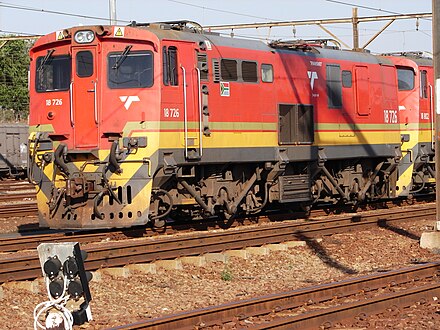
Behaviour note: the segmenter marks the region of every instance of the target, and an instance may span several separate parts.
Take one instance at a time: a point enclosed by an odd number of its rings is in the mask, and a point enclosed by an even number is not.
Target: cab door
[[[163,78],[162,99],[163,110],[162,117],[164,121],[174,121],[178,120],[181,124],[180,140],[184,149],[184,155],[186,159],[200,159],[202,156],[202,149],[201,138],[202,134],[201,125],[201,99],[200,72],[197,66],[197,51],[196,44],[191,42],[173,41],[164,41],[162,50],[163,54],[162,58],[163,62]]]
[[[370,84],[368,68],[367,66],[355,66],[355,86],[356,104],[357,114],[360,116],[369,116],[371,112],[370,95]]]
[[[431,144],[431,149],[434,150],[435,132],[435,119],[433,103],[433,94],[430,73],[431,75],[430,68],[424,67],[420,67],[423,69],[419,71],[420,77],[420,102],[419,111],[420,113],[419,117],[420,123],[419,130],[422,126],[429,127],[430,133],[429,141]],[[419,131],[422,132],[422,130]]]
[[[99,114],[98,107],[98,95],[97,91],[98,85],[98,75],[96,55],[96,47],[83,47],[72,50],[73,69],[72,80],[70,87],[71,99],[71,123],[74,129],[74,147],[80,149],[88,149],[98,147],[98,118]]]

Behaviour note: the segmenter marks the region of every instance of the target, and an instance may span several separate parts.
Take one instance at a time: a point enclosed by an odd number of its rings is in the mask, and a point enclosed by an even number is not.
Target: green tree
[[[26,40],[12,40],[5,43],[0,49],[0,121],[22,121],[26,120],[29,112],[28,73],[29,63],[29,50],[31,46],[30,42]]]

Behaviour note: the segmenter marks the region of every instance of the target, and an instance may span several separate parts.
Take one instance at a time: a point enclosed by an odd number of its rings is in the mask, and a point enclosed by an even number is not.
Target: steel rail
[[[122,234],[122,232],[116,232],[99,232],[95,233],[73,232],[63,232],[59,233],[57,232],[44,234],[20,236],[12,237],[0,238],[0,253],[13,252],[24,250],[36,249],[40,243],[51,242],[57,242],[76,241],[80,243],[88,243],[101,241],[109,237],[109,235]]]
[[[372,314],[377,314],[390,308],[403,307],[407,307],[421,301],[428,301],[440,294],[440,283],[436,283],[402,291],[397,293],[382,295],[378,297],[359,301],[335,307],[322,311],[317,311],[298,316],[275,321],[269,323],[262,326],[253,327],[253,329],[284,329],[288,330],[303,329],[315,329],[319,327],[325,328],[330,327],[332,324],[351,319],[356,322],[356,318],[362,319]]]
[[[296,308],[307,305],[312,305],[332,300],[349,297],[367,291],[369,292],[414,281],[419,281],[437,276],[440,271],[440,263],[436,262],[387,272],[360,277],[332,283],[249,299],[196,310],[183,312],[155,319],[143,320],[127,325],[116,327],[112,329],[153,329],[157,330],[172,329],[192,329],[202,323],[204,327],[215,326],[220,326],[235,319],[243,320],[249,317],[254,317]],[[299,329],[320,328],[323,324],[327,325],[339,320],[350,318],[360,313],[372,313],[395,304],[409,305],[417,298],[430,296],[433,292],[440,293],[440,283],[436,283],[403,291],[398,293],[383,295],[355,302],[310,312],[305,312],[293,317],[277,318],[259,327],[254,325],[252,329]]]
[[[239,249],[250,246],[259,246],[271,243],[279,243],[292,240],[306,240],[321,235],[361,229],[365,227],[380,225],[386,227],[388,222],[410,220],[422,216],[435,216],[435,207],[419,207],[412,209],[406,209],[401,213],[390,210],[380,215],[374,214],[358,215],[333,221],[325,220],[306,222],[301,224],[285,223],[228,231],[204,233],[199,232],[193,235],[174,237],[161,237],[150,239],[109,242],[98,246],[82,247],[87,251],[89,256],[86,262],[86,269],[95,270],[104,267],[112,267],[123,266],[128,264],[152,262],[159,259],[172,259],[185,256],[202,255],[206,253],[219,252],[226,250]],[[11,255],[0,259],[0,283],[13,280],[21,280],[37,278],[41,275],[41,271],[37,253],[33,251],[26,256],[17,256]],[[74,237],[69,241],[75,241]]]
[[[3,201],[14,201],[26,199],[30,199],[34,200],[36,199],[36,195],[35,192],[24,192],[22,193],[0,193],[0,202]]]
[[[35,186],[29,183],[18,182],[16,183],[2,182],[2,184],[0,180],[0,191],[22,190],[34,190],[35,192]]]
[[[35,201],[30,202],[22,203],[0,205],[0,217],[20,216],[37,215],[38,210],[37,205]]]

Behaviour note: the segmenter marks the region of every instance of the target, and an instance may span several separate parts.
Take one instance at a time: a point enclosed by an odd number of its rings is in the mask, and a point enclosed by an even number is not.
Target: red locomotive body
[[[397,197],[403,190],[398,186],[401,164],[402,117],[399,110],[398,70],[393,58],[329,48],[323,43],[275,42],[269,45],[260,42],[222,37],[202,31],[186,21],[160,24],[134,24],[125,27],[109,26],[78,27],[41,37],[31,51],[31,169],[33,181],[39,186],[38,195],[40,224],[56,228],[124,227],[150,222],[161,226],[166,218],[196,218],[218,215],[228,218],[236,214],[255,214],[266,208],[307,208],[318,202],[357,204],[368,200]]]

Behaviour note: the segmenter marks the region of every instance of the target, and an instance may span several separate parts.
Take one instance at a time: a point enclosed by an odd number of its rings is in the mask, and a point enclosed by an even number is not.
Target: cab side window
[[[336,64],[326,64],[326,79],[328,99],[328,108],[342,108],[342,86],[341,73],[340,66]]]
[[[421,72],[420,70],[420,97],[423,98],[428,98],[428,87],[427,72],[426,70],[422,70]]]
[[[401,91],[408,91],[413,89],[414,88],[415,80],[415,76],[414,72],[412,68],[406,67],[398,67],[397,71],[398,75],[398,90]]]
[[[274,76],[273,72],[273,68],[271,64],[262,64],[261,67],[261,78],[262,82],[266,82],[270,83],[273,82]]]
[[[163,81],[164,85],[169,86],[178,86],[178,75],[177,48],[173,46],[163,47]]]

